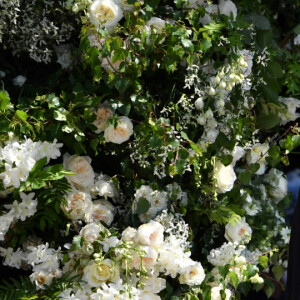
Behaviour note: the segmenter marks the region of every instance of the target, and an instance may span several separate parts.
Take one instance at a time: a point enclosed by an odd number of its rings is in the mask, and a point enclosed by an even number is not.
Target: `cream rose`
[[[145,289],[153,293],[158,293],[166,288],[166,280],[163,278],[161,278],[153,276],[150,276],[145,279],[146,278],[142,278],[142,282],[145,284]]]
[[[164,227],[159,223],[155,221],[149,221],[151,222],[141,225],[138,229],[136,235],[136,242],[141,245],[151,246],[153,247],[161,245],[163,243],[164,235]]]
[[[280,171],[274,168],[273,167],[265,177],[264,179],[269,185],[268,192],[276,204],[277,204],[287,195],[288,189],[288,182],[283,173]]]
[[[115,129],[113,124],[109,124],[107,128],[106,128],[104,132],[104,136],[106,140],[106,142],[110,142],[118,144],[120,144],[128,140],[133,133],[133,125],[131,121],[128,117],[124,116],[118,118],[118,123]]]
[[[184,273],[180,275],[179,280],[180,283],[182,284],[186,284],[191,286],[196,285],[200,285],[203,281],[205,277],[205,273],[201,263],[197,262],[195,264],[191,265],[186,268]]]
[[[61,207],[65,214],[72,220],[84,220],[86,214],[90,211],[92,207],[92,203],[90,195],[86,193],[81,191],[75,190],[75,191],[68,193],[66,199],[67,204],[66,204],[62,202]]]
[[[103,132],[107,125],[107,121],[113,117],[113,110],[111,110],[107,104],[103,104],[102,106],[101,104],[96,112],[96,119],[93,124],[97,127],[97,129],[96,133],[98,133]]]
[[[150,27],[152,26],[153,27],[160,33],[164,30],[165,26],[165,24],[166,22],[160,18],[156,17],[152,17],[149,21],[147,21],[146,25]]]
[[[228,223],[225,227],[225,237],[228,241],[233,242],[238,242],[242,239],[244,235],[248,235],[251,236],[252,232],[252,230],[248,224],[245,220],[245,218],[243,218],[239,221],[241,222],[237,222],[233,225],[232,223]]]
[[[220,292],[220,291],[224,289],[223,288],[222,286],[216,286],[211,289],[211,300],[222,300],[222,298]],[[225,300],[230,300],[231,298],[231,291],[229,289],[225,289],[225,296],[226,294]]]
[[[144,292],[143,290],[141,294],[140,294],[138,299],[141,300],[160,300],[161,298],[161,297],[149,291],[145,290]]]
[[[100,224],[90,223],[92,224],[88,224],[81,229],[80,234],[84,239],[85,242],[88,243],[92,243],[99,237],[99,233],[105,230],[105,228],[99,223]]]
[[[95,201],[94,201],[89,212],[86,216],[86,221],[90,223],[102,221],[109,225],[112,223],[114,216],[114,207],[108,201],[104,200],[97,200]]]
[[[149,269],[155,265],[157,261],[158,257],[158,252],[153,248],[149,246],[139,246],[138,249],[142,251],[142,257],[136,252],[133,253],[132,260],[132,266],[137,269],[140,269],[141,263],[141,259],[143,263],[143,267],[144,267],[147,269]]]
[[[123,18],[123,12],[119,5],[117,5],[115,1],[111,0],[95,0],[91,5],[89,8],[89,12],[90,18],[91,23],[95,25],[96,27],[103,26],[109,31],[111,31],[116,24]]]
[[[122,233],[122,241],[127,242],[133,242],[135,239],[136,234],[137,230],[135,228],[131,227],[127,227]]]
[[[94,183],[94,179],[95,175],[92,167],[91,166],[91,158],[87,156],[82,156],[74,155],[70,156],[66,155],[64,157],[63,166],[64,164],[64,169],[69,170],[77,174],[73,175],[68,175],[66,176],[70,184],[74,186],[76,189],[81,190],[85,190],[90,188]]]
[[[90,261],[90,263],[84,268],[83,273],[83,277],[82,279],[88,283],[91,287],[98,287],[104,282],[110,281],[114,282],[119,277],[118,275],[119,273],[117,268],[110,259],[105,259],[98,263],[94,261]]]
[[[215,176],[217,183],[217,192],[220,193],[224,193],[231,190],[233,188],[234,182],[236,179],[236,175],[235,173],[232,165],[229,165],[225,167],[220,161],[217,161],[215,167]]]
[[[256,172],[255,174],[260,175],[261,175],[265,172],[267,161],[266,163],[266,158],[268,155],[269,145],[266,143],[262,144],[258,143],[254,145],[251,150],[249,150],[246,157],[248,164],[252,164],[257,163],[259,164],[259,168]]]

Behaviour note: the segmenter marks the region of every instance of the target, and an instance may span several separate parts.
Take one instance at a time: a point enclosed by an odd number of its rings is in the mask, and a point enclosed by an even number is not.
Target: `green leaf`
[[[280,153],[280,147],[276,145],[271,145],[268,151],[269,157],[270,155],[273,159],[277,159],[279,157]]]
[[[3,111],[4,111],[6,107],[10,101],[10,99],[7,94],[5,90],[1,90],[3,91],[0,91],[0,110]]]
[[[81,236],[79,235],[77,235],[73,237],[72,247],[71,245],[70,250],[73,251],[77,250],[81,248],[83,244],[83,240]]]
[[[250,278],[254,276],[257,272],[257,270],[255,266],[253,265],[247,265],[247,274],[248,278]]]
[[[161,146],[162,143],[161,139],[156,135],[154,135],[150,137],[149,142],[149,146],[152,148],[157,148]]]
[[[230,140],[223,132],[220,132],[217,137],[216,142],[217,146],[221,148],[222,147],[224,147],[230,151],[234,150],[235,142],[234,140]]]
[[[230,281],[234,287],[236,289],[239,284],[239,280],[235,272],[232,271],[228,273],[228,275],[230,279]]]
[[[208,49],[212,46],[212,44],[210,40],[204,38],[204,39],[201,40],[200,45],[200,50],[204,51]]]
[[[60,121],[66,121],[67,119],[66,120],[67,111],[63,108],[59,108],[59,109],[54,111],[54,119]]]
[[[278,115],[274,114],[262,114],[258,116],[257,116],[256,120],[258,127],[262,129],[266,129],[267,130],[272,128],[279,124],[281,121],[280,117]]]
[[[270,298],[272,296],[275,291],[275,286],[272,281],[267,278],[263,281],[265,281],[265,285],[264,290],[268,298]]]
[[[253,23],[258,29],[265,30],[269,30],[271,29],[271,25],[269,21],[266,17],[256,14],[252,13],[246,17],[246,19],[249,23]]]
[[[295,135],[292,137],[293,145],[293,149],[295,149],[299,147],[300,145],[300,135]]]
[[[259,262],[260,264],[263,268],[264,270],[268,265],[268,257],[266,256],[260,256],[259,258]]]
[[[189,48],[193,46],[192,42],[188,39],[181,39],[182,45],[187,48]]]
[[[249,171],[245,171],[241,172],[238,176],[239,181],[243,184],[246,185],[248,185],[250,182],[252,175]]]
[[[294,33],[298,35],[300,34],[300,24],[298,24],[293,30]]]
[[[283,275],[285,270],[284,269],[281,265],[277,264],[273,266],[272,271],[275,277],[278,281],[282,278]]]
[[[30,176],[34,176],[39,172],[41,171],[43,167],[47,164],[47,157],[45,157],[37,161],[33,168],[32,169],[30,173]]]
[[[23,111],[19,110],[18,111],[17,109],[16,114],[20,120],[21,119],[23,122],[27,122],[26,121],[28,117],[27,113]]]
[[[137,214],[143,214],[147,212],[151,206],[151,205],[148,200],[142,197],[138,200],[136,211]]]

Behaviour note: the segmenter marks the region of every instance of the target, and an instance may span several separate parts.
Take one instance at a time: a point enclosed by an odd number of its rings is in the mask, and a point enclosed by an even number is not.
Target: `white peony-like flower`
[[[231,154],[233,158],[232,162],[231,163],[232,166],[235,166],[236,162],[242,158],[245,154],[245,150],[243,149],[244,148],[236,145],[235,146]]]
[[[158,253],[153,247],[147,246],[140,246],[139,245],[138,250],[142,251],[142,258],[137,252],[133,252],[132,259],[132,263],[131,261],[132,267],[134,267],[136,269],[140,269],[142,260],[143,265],[146,269],[150,269],[151,268],[156,264],[158,257]]]
[[[117,196],[118,194],[117,190],[114,184],[110,181],[110,177],[106,175],[100,174],[96,176],[94,185],[93,186],[90,191],[91,194],[93,198],[97,197],[97,195],[106,199],[107,199],[107,197],[113,198]]]
[[[265,172],[267,161],[266,163],[266,158],[268,155],[269,145],[266,143],[262,144],[258,143],[254,145],[251,150],[249,150],[246,157],[248,164],[252,164],[257,163],[259,164],[259,168],[256,172],[255,174],[260,175],[261,175]]]
[[[200,6],[204,4],[206,2],[203,0],[188,0],[186,4],[185,2],[185,7],[187,8],[191,8],[196,9]]]
[[[203,281],[205,277],[205,273],[203,268],[200,262],[197,262],[187,267],[184,273],[180,275],[179,280],[180,283],[182,284],[186,284],[190,286],[196,285],[200,285]]]
[[[150,246],[155,247],[160,245],[163,243],[164,235],[164,228],[160,223],[151,220],[150,222],[142,225],[138,228],[136,235],[136,242],[142,245]]]
[[[265,177],[265,181],[269,183],[270,186],[268,190],[269,195],[270,195],[276,204],[277,204],[287,195],[288,189],[288,182],[283,173],[277,169],[274,168],[273,167]]]
[[[74,155],[70,156],[68,155],[64,155],[64,159],[63,164],[65,169],[73,172],[77,174],[73,175],[68,175],[66,176],[70,184],[74,186],[76,188],[80,190],[86,190],[90,188],[93,184],[95,175],[92,167],[91,166],[91,158],[87,156],[82,156]]]
[[[243,237],[243,236],[247,235],[251,236],[252,234],[252,230],[248,224],[245,220],[245,218],[243,218],[239,221],[241,222],[237,222],[233,225],[232,223],[228,223],[225,227],[225,237],[228,241],[233,242],[239,242]]]
[[[16,76],[13,80],[13,85],[21,87],[23,86],[27,79],[26,77],[22,75],[20,75]]]
[[[93,203],[90,210],[86,215],[85,220],[90,223],[102,221],[109,225],[111,224],[114,218],[114,209],[113,205],[109,202],[105,200],[97,200],[93,202]]]
[[[110,281],[112,282],[119,278],[119,274],[118,269],[113,263],[110,259],[105,259],[97,263],[94,260],[90,261],[83,271],[83,277],[82,279],[88,283],[91,287],[99,287],[104,282]]]
[[[113,0],[95,0],[91,5],[89,8],[90,21],[93,24],[98,28],[99,26],[103,26],[108,30],[106,31],[111,31],[115,26],[123,17],[123,12],[120,6]]]
[[[219,0],[219,6],[220,14],[226,15],[226,16],[230,17],[231,13],[233,14],[233,18],[235,21],[237,14],[237,9],[235,4],[230,0]]]
[[[222,300],[222,298],[220,293],[221,289],[222,291],[223,289],[222,285],[218,286],[212,287],[211,292],[211,300]],[[226,294],[225,300],[230,300],[231,298],[232,293],[231,292],[229,289],[225,289],[225,296]]]
[[[99,237],[99,233],[105,230],[105,229],[101,223],[97,224],[93,223],[85,225],[82,229],[81,228],[80,234],[83,238],[86,243],[92,243]]]
[[[92,203],[90,195],[86,193],[81,191],[76,190],[72,192],[68,192],[66,200],[67,204],[66,204],[62,202],[61,207],[65,214],[72,220],[83,220],[85,219],[85,215],[89,213],[91,211],[92,207]]]
[[[300,117],[300,113],[296,113],[297,108],[299,108],[300,106],[300,100],[299,100],[295,98],[286,98],[280,97],[278,100],[279,102],[284,103],[287,107],[287,114],[285,115],[281,113],[280,112],[279,116],[281,119],[281,125],[284,125],[291,121],[295,121],[296,119]]]
[[[109,124],[107,128],[105,129],[104,134],[104,135],[106,142],[110,142],[118,144],[120,144],[128,140],[133,133],[133,125],[131,121],[128,117],[124,116],[118,118],[118,123],[115,129],[113,124]]]
[[[134,242],[137,231],[135,228],[131,227],[127,227],[122,233],[122,241],[127,242]]]
[[[234,183],[236,179],[236,175],[235,173],[232,165],[225,166],[219,161],[217,161],[215,167],[215,176],[217,183],[217,192],[220,193],[224,193],[231,190],[233,187]]]
[[[141,300],[160,300],[161,298],[161,297],[149,291],[145,290],[146,291],[142,291],[141,294],[140,294],[138,299]]]
[[[153,276],[150,276],[145,279],[144,277],[142,280],[143,284],[145,284],[144,289],[153,293],[158,293],[166,288],[166,280],[163,278],[161,278]]]
[[[96,134],[97,133],[103,132],[107,125],[107,121],[110,119],[112,119],[114,112],[107,104],[103,104],[101,105],[100,105],[96,112],[96,119],[93,123],[97,128]]]

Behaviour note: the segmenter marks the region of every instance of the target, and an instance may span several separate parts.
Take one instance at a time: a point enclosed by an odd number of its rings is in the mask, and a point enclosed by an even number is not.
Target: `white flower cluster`
[[[83,156],[64,154],[64,169],[74,172],[75,174],[66,176],[72,187],[71,191],[67,193],[65,203],[60,204],[62,209],[68,218],[72,220],[83,220],[89,223],[100,221],[105,222],[108,226],[112,223],[114,216],[114,207],[110,202],[105,199],[109,198],[113,198],[117,197],[118,193],[113,183],[112,183],[107,175],[99,174],[95,175],[94,171],[91,165],[91,158],[87,156]],[[97,198],[98,196],[106,198],[92,201],[92,198]]]
[[[13,55],[18,55],[23,52],[27,52],[31,58],[38,62],[50,63],[54,48],[58,44],[69,40],[74,30],[77,19],[67,17],[68,12],[64,10],[64,1],[44,1],[40,10],[40,1],[36,0],[30,1],[25,1],[15,0],[9,1],[5,0],[0,2],[0,9],[1,13],[0,24],[0,42],[4,42],[12,51]]]
[[[4,265],[17,268],[26,268],[31,265],[33,273],[29,276],[31,280],[36,283],[37,289],[44,289],[43,285],[45,284],[49,285],[54,277],[60,277],[62,273],[59,267],[61,256],[60,249],[56,250],[52,248],[49,248],[49,244],[47,242],[46,244],[32,245],[26,245],[25,250],[20,250],[19,248],[14,252],[12,248],[7,248],[7,249],[0,247],[1,256],[4,257]]]
[[[11,204],[4,205],[5,208],[10,210],[7,213],[0,216],[0,241],[4,240],[6,232],[7,232],[10,226],[14,221],[18,220],[25,221],[25,219],[32,216],[36,213],[38,201],[35,199],[33,199],[35,195],[34,193],[26,194],[22,192],[21,191],[20,196],[22,200],[20,203],[16,200]]]
[[[28,139],[23,142],[21,142],[12,138],[6,142],[5,146],[0,148],[0,160],[5,170],[0,174],[0,178],[3,182],[4,188],[14,187],[17,188],[20,186],[20,182],[26,181],[27,177],[37,161],[47,156],[48,163],[50,159],[55,159],[60,156],[59,148],[62,147],[62,144],[57,144],[55,139],[52,143],[46,141],[42,142],[34,142],[30,139]]]
[[[182,240],[176,238],[175,235],[169,234],[167,238],[164,237],[164,226],[155,221],[151,221],[142,225],[137,229],[130,227],[126,228],[122,233],[121,241],[114,235],[113,235],[99,223],[94,222],[85,226],[81,229],[80,234],[83,240],[83,244],[80,249],[73,251],[69,251],[70,260],[63,266],[63,273],[71,271],[81,274],[84,290],[83,296],[79,299],[112,299],[112,297],[118,297],[118,299],[161,299],[157,294],[161,291],[166,288],[166,280],[161,275],[169,275],[174,278],[179,275],[179,283],[192,286],[201,284],[205,276],[204,271],[200,263],[193,261],[190,257],[191,252],[186,252],[182,247]],[[78,291],[75,287],[75,290],[69,289],[61,293],[62,299],[67,299],[71,295],[77,295]],[[99,248],[100,244],[103,252],[107,254],[105,257],[94,251]],[[74,271],[74,265],[78,267]]]
[[[139,218],[142,223],[147,222],[155,217],[158,213],[167,208],[168,200],[168,196],[167,192],[163,191],[154,190],[149,186],[143,185],[138,189],[137,189],[135,194],[134,196],[135,198],[132,207],[133,212],[136,213],[137,207],[139,202],[141,198],[147,200],[150,205],[150,206],[147,212],[142,214],[139,214]]]

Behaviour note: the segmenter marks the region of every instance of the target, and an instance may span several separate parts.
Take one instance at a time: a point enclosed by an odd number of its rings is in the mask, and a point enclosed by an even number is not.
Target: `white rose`
[[[236,162],[242,158],[245,154],[245,150],[241,147],[236,145],[235,146],[231,154],[233,158],[233,159],[231,163],[232,166],[235,166]]]
[[[206,15],[205,13],[204,17],[200,17],[199,21],[201,21],[199,22],[203,24],[201,25],[207,25],[208,23],[212,23],[212,20],[211,15],[213,14],[217,14],[218,12],[218,5],[213,4],[206,7],[205,11],[206,9]]]
[[[160,223],[151,220],[150,222],[142,225],[138,228],[136,236],[136,242],[142,245],[153,246],[153,247],[161,245],[163,243],[164,235],[164,228]]]
[[[188,0],[186,4],[185,3],[185,7],[190,8],[196,9],[200,6],[204,4],[204,0]]]
[[[108,201],[104,200],[96,200],[98,201],[94,201],[89,212],[86,216],[85,220],[90,223],[102,221],[109,225],[111,224],[114,218],[114,207]]]
[[[151,268],[156,264],[158,257],[158,253],[153,247],[147,246],[139,246],[138,249],[139,250],[142,252],[141,257],[137,252],[133,252],[132,261],[132,267],[137,268],[135,269],[140,269],[141,265],[141,260],[142,258],[143,265],[146,269],[150,269]]]
[[[97,133],[103,132],[107,125],[107,121],[110,119],[112,119],[114,113],[113,110],[110,109],[107,104],[101,104],[96,112],[96,119],[93,123],[97,128],[96,134]]]
[[[91,5],[89,8],[90,20],[96,27],[102,26],[102,25],[109,31],[111,31],[116,24],[123,18],[123,12],[119,5],[116,4],[115,1],[111,0],[95,0]]]
[[[182,284],[186,284],[191,286],[196,285],[200,285],[203,281],[205,277],[205,273],[201,263],[197,262],[195,264],[191,265],[186,268],[184,273],[180,275],[179,280],[180,283]]]
[[[222,300],[222,298],[220,292],[220,291],[224,289],[223,288],[222,286],[216,286],[211,289],[211,300]],[[230,290],[229,289],[225,289],[225,296],[226,294],[225,300],[230,300],[231,298],[231,294],[232,294]]]
[[[99,233],[105,229],[99,222],[99,224],[91,223],[92,224],[88,224],[81,229],[80,234],[83,238],[86,243],[92,243],[99,237]]]
[[[269,145],[266,143],[262,144],[258,143],[254,145],[251,150],[249,150],[246,157],[248,164],[252,164],[257,163],[259,164],[259,169],[257,170],[255,174],[260,175],[262,175],[265,171],[266,166],[267,162],[266,163],[266,158],[268,155]]]
[[[65,203],[61,202],[61,207],[65,214],[72,220],[79,220],[77,219],[83,220],[86,214],[91,210],[92,204],[91,198],[90,195],[84,192],[80,191],[72,191],[74,192],[69,192],[66,199],[67,205]]]
[[[148,21],[147,21],[146,25],[150,27],[151,27],[151,26],[155,28],[158,32],[159,33],[163,32],[163,31],[165,27],[166,22],[160,18],[156,17],[150,17],[152,18]]]
[[[139,294],[139,298],[137,299],[142,300],[160,300],[161,298],[161,297],[151,292],[146,290],[147,291],[143,291],[141,292],[143,293]]]
[[[91,192],[92,197],[95,198],[97,195],[106,199],[107,199],[107,197],[113,198],[117,196],[119,194],[118,193],[114,184],[110,181],[110,177],[106,175],[100,174],[95,178],[95,182],[90,192]]]
[[[91,287],[98,287],[104,282],[111,281],[115,281],[117,276],[116,275],[115,269],[117,269],[114,265],[112,261],[109,259],[105,259],[97,263],[94,261],[90,261],[88,265],[82,270],[84,274],[82,279],[88,283]]]
[[[83,156],[73,155],[72,156],[64,155],[64,162],[63,160],[64,169],[69,170],[77,174],[73,175],[68,175],[66,176],[70,184],[80,190],[85,190],[89,188],[93,185],[95,175],[93,169],[90,164],[91,164],[91,158],[87,156]]]
[[[284,125],[291,121],[295,121],[296,119],[300,117],[300,113],[296,113],[296,109],[300,107],[300,100],[299,100],[295,98],[283,98],[281,97],[277,100],[280,102],[284,103],[287,107],[287,115],[280,113],[279,116],[281,119],[281,125]]]
[[[70,45],[68,44],[62,44],[64,45],[59,45],[55,47],[56,52],[57,56],[57,63],[59,63],[61,65],[62,69],[66,69],[71,65],[73,61]]]
[[[280,171],[274,168],[273,167],[265,177],[265,181],[269,183],[270,186],[268,190],[269,194],[273,199],[276,204],[277,204],[287,195],[288,189],[288,183],[287,179],[283,176],[284,174]]]
[[[219,6],[220,14],[227,15],[229,18],[232,12],[233,15],[233,19],[235,20],[237,15],[237,9],[235,4],[230,0],[219,0]]]
[[[118,118],[118,123],[115,129],[113,124],[109,124],[107,128],[106,128],[104,132],[104,136],[106,140],[106,142],[110,142],[118,144],[120,144],[128,140],[133,133],[133,125],[131,121],[128,117],[124,116]]]
[[[145,279],[146,278],[142,278],[142,281],[145,285],[144,289],[153,293],[158,293],[166,288],[166,280],[163,278],[156,277],[152,276],[150,276]]]
[[[228,223],[225,227],[225,237],[228,241],[233,242],[239,242],[245,234],[251,236],[252,232],[252,230],[248,224],[245,220],[245,218],[243,218],[239,221],[241,222],[236,222],[233,226],[232,223]]]
[[[137,230],[135,228],[131,227],[127,227],[122,233],[122,241],[127,242],[133,242],[135,239],[136,234]]]
[[[231,190],[233,187],[234,183],[236,179],[236,175],[235,173],[232,165],[229,165],[225,167],[220,161],[217,161],[215,167],[215,176],[217,183],[218,187],[217,192],[220,193],[224,193]]]
[[[25,76],[19,75],[17,76],[13,79],[13,85],[17,86],[22,87],[25,82],[26,82],[27,78]]]

